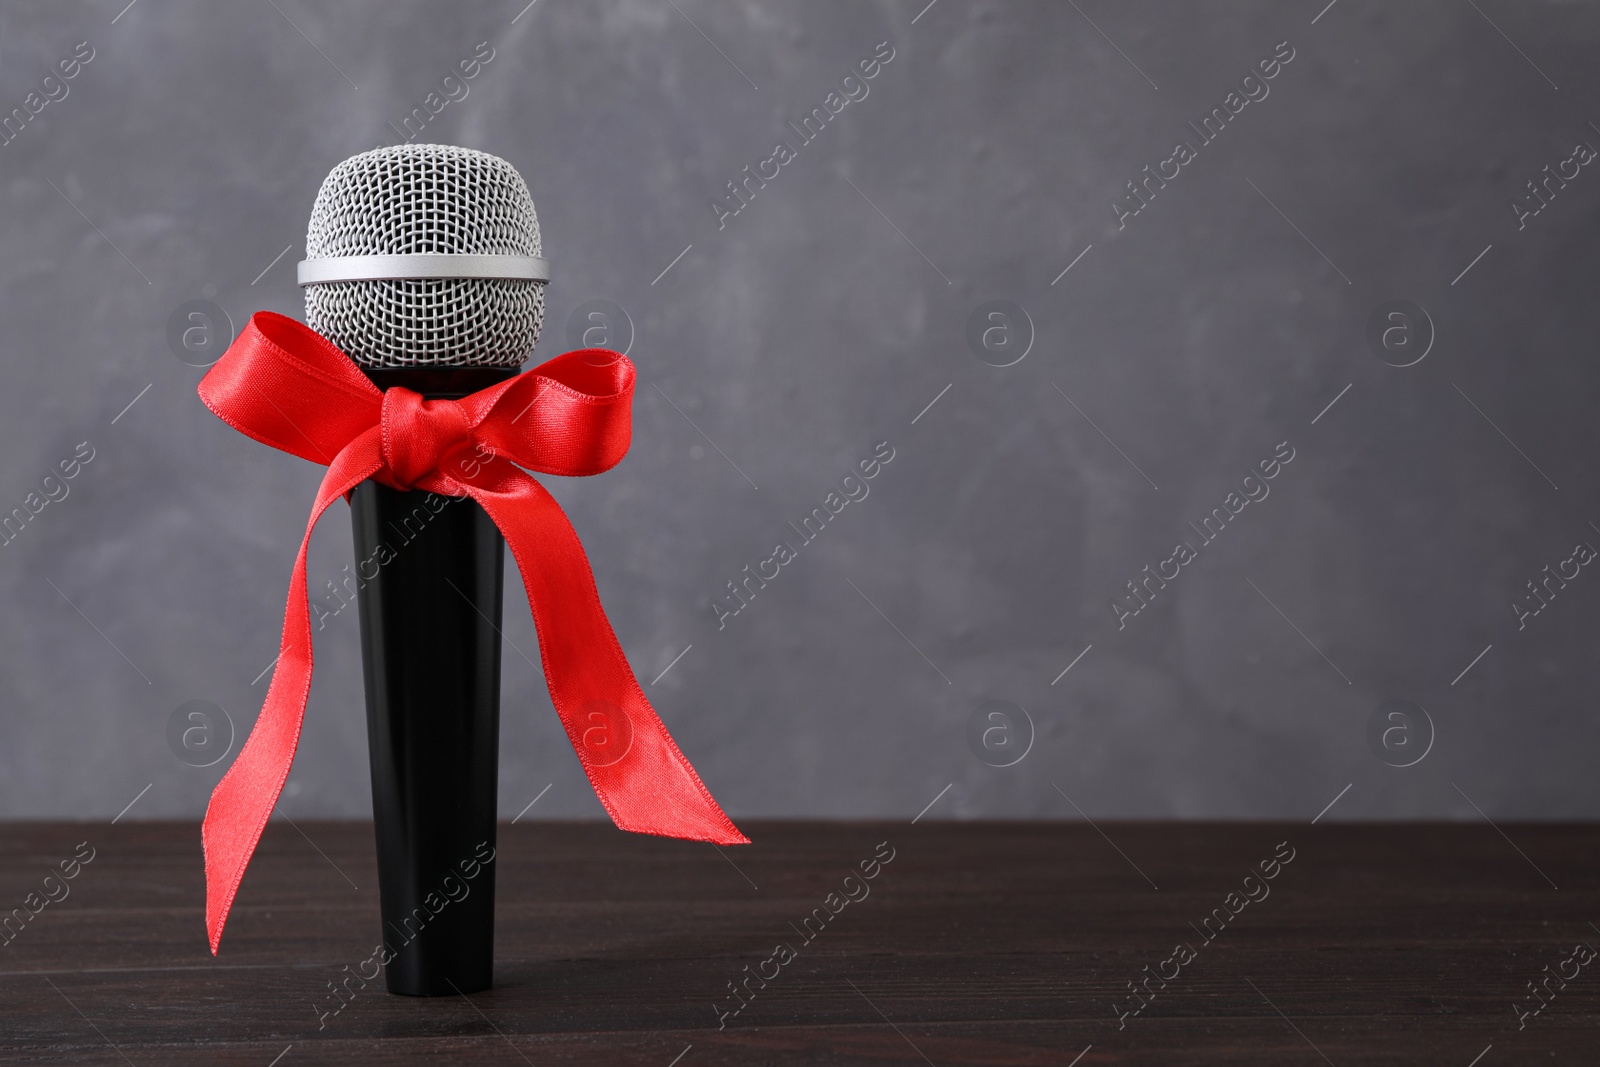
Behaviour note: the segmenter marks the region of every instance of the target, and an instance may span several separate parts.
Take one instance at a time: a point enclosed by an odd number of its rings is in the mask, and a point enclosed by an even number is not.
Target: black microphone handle
[[[477,502],[418,491],[401,492],[369,480],[357,486],[351,496],[380,894],[386,982],[390,993],[424,996],[466,994],[492,986],[502,603],[505,541]],[[458,398],[511,377],[516,371],[481,368],[440,370],[365,370],[379,389],[401,384],[431,399]]]

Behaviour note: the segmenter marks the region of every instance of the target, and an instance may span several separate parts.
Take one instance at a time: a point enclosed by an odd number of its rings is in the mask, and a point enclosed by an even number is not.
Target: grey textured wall
[[[190,767],[168,743],[173,709],[195,699],[225,708],[243,738],[265,692],[290,564],[321,469],[247,441],[205,411],[167,333],[175,308],[208,299],[240,326],[258,308],[301,314],[293,267],[319,180],[343,157],[379,145],[484,40],[494,56],[421,138],[496,152],[520,167],[536,197],[555,274],[540,357],[575,347],[567,321],[588,300],[625,308],[641,377],[632,455],[604,477],[548,481],[587,544],[610,617],[647,692],[720,801],[737,817],[914,815],[938,795],[928,817],[1224,816],[1345,817],[1592,817],[1600,813],[1594,709],[1600,584],[1576,544],[1598,545],[1593,284],[1600,175],[1574,146],[1600,144],[1595,63],[1600,11],[1591,3],[1014,4],[609,2],[344,3],[35,0],[0,9],[0,113],[19,106],[81,41],[94,52],[0,151],[5,216],[0,511],[44,500],[43,477],[84,442],[94,455],[0,552],[0,815],[110,817],[197,816],[225,765]],[[318,672],[285,812],[363,816],[369,809],[356,619],[351,608],[318,633]],[[533,666],[507,648],[501,800],[507,818],[550,785],[530,817],[601,817]],[[714,601],[884,440],[895,458],[722,630]],[[790,129],[883,41],[894,55],[810,144]],[[1029,330],[1013,313],[1009,349],[969,345],[969,318],[992,299],[1024,308],[1034,336],[1024,359],[1002,368]],[[795,155],[740,213],[719,220],[712,199],[785,140]],[[313,585],[350,561],[348,512],[338,505],[312,542]],[[975,710],[996,699],[1027,709],[1032,747],[1012,766],[1028,723],[968,741]],[[1178,573],[1136,616],[1110,606],[1147,564]],[[506,638],[537,660],[521,586],[509,579]],[[1535,616],[1512,609],[1547,565],[1571,578]],[[1421,305],[1384,343],[1368,341],[1368,318],[1395,299]],[[1189,123],[1255,94],[1208,144]],[[1210,544],[1188,526],[1255,493]],[[1146,166],[1173,175],[1145,204],[1126,189]],[[1535,215],[1527,182],[1567,173]],[[1243,81],[1283,41],[1274,78]],[[1274,479],[1244,482],[1285,441]],[[1163,565],[1186,538],[1195,558]]]

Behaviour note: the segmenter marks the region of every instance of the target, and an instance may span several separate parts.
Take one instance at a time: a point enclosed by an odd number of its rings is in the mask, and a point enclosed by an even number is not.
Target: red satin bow
[[[625,830],[728,844],[749,843],[717,805],[648,702],[631,670],[600,603],[587,557],[564,512],[540,483],[519,468],[571,476],[595,475],[615,465],[629,448],[634,367],[623,355],[601,349],[584,349],[555,357],[534,370],[459,400],[428,400],[402,387],[380,392],[344,353],[308,327],[281,315],[259,311],[199,385],[199,395],[210,410],[241,433],[281,450],[327,466],[292,573],[279,658],[260,716],[239,755],[212,795],[203,826],[207,884],[206,926],[214,955],[240,882],[293,763],[314,668],[305,561],[311,531],[328,506],[368,477],[397,489],[419,489],[476,500],[503,533],[525,583],[551,698],[595,792],[616,825]]]

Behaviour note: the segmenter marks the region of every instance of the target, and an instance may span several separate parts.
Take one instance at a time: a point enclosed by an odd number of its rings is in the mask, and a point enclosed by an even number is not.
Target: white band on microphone
[[[401,279],[500,278],[547,282],[549,278],[548,262],[544,258],[515,255],[466,254],[390,254],[334,257],[302,260],[298,264],[297,273],[299,286],[338,281]]]

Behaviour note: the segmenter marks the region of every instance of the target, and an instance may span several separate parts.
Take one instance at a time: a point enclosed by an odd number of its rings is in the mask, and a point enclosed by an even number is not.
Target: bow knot
[[[621,354],[597,349],[579,349],[461,400],[430,400],[399,386],[380,393],[348,356],[309,328],[281,315],[259,311],[200,382],[199,395],[210,409],[233,428],[267,445],[327,466],[292,572],[279,657],[260,715],[239,754],[212,794],[203,826],[207,879],[206,920],[214,955],[240,882],[293,764],[311,683],[314,657],[305,564],[311,533],[326,508],[369,477],[401,490],[416,488],[473,499],[501,531],[526,588],[551,701],[603,806],[621,829],[723,844],[749,843],[709,794],[642,692],[599,601],[590,565],[576,533],[553,497],[523,469],[577,476],[597,474],[620,462],[630,443],[633,366]]]
[[[422,488],[443,491],[447,488],[440,477],[429,477],[443,468],[450,457],[478,444],[468,412],[456,401],[447,399],[429,400],[407,388],[395,386],[384,391],[381,412],[381,443],[385,469],[378,478],[393,488],[404,490]]]

